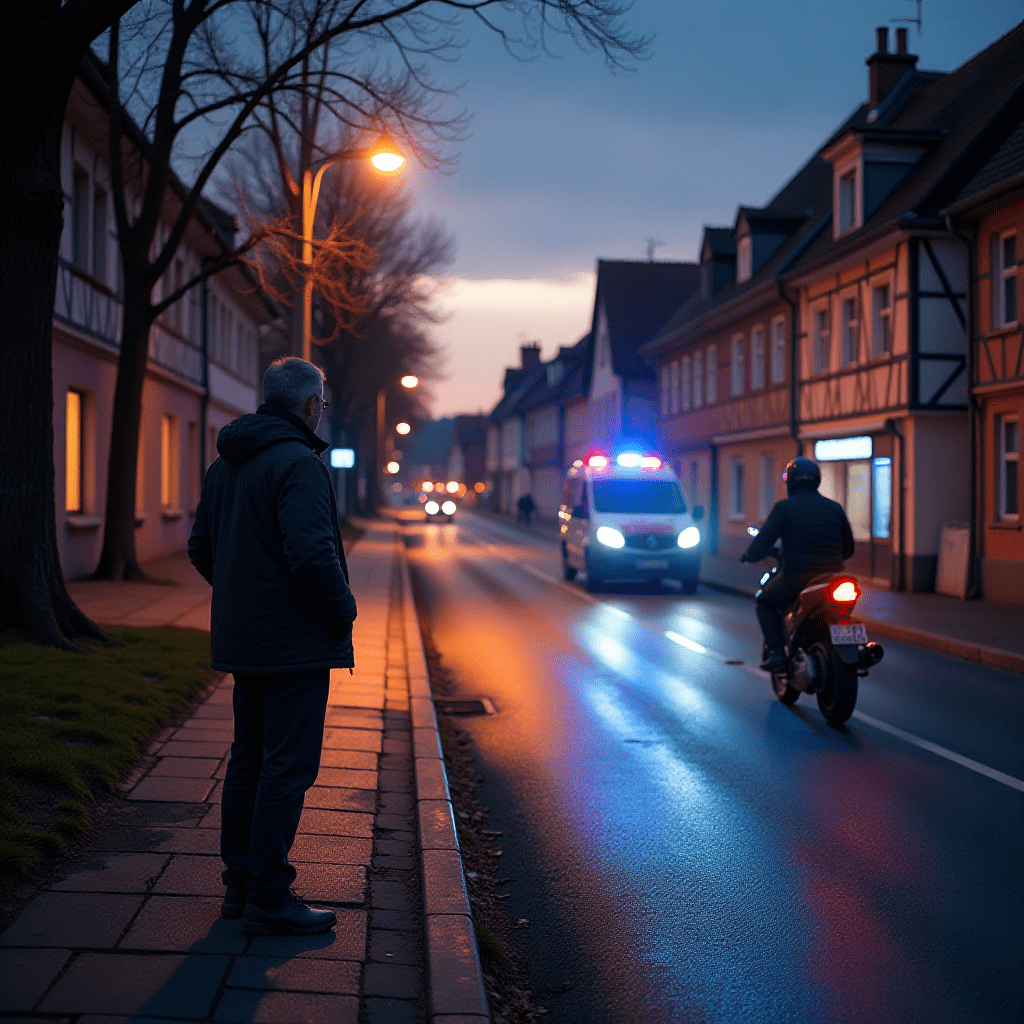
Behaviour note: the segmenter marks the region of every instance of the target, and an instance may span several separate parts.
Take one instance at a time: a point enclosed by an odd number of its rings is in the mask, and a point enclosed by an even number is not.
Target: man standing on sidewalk
[[[251,934],[317,934],[337,924],[334,912],[311,909],[290,891],[296,874],[288,858],[301,815],[305,793],[318,776],[331,667],[353,667],[352,626],[357,607],[349,585],[334,496],[327,469],[319,457],[328,445],[314,433],[324,408],[322,370],[299,358],[274,361],[264,376],[264,406],[225,425],[218,438],[219,459],[208,469],[189,542],[189,558],[212,587],[211,638],[213,668],[233,673],[234,739],[223,789],[221,846],[226,892],[222,912],[225,917],[243,917],[242,929]]]

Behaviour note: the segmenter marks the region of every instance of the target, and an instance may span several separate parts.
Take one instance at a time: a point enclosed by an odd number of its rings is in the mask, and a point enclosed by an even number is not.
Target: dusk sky
[[[874,27],[916,15],[916,3],[906,0],[637,0],[627,22],[635,32],[654,36],[650,57],[631,73],[610,73],[601,57],[560,41],[561,58],[519,63],[506,54],[498,40],[473,27],[459,63],[443,70],[448,82],[465,81],[457,100],[474,114],[470,138],[459,146],[459,169],[449,175],[414,169],[412,183],[416,213],[440,219],[456,239],[457,253],[441,303],[451,318],[433,331],[444,351],[447,380],[432,382],[435,415],[491,410],[499,395],[503,367],[517,364],[521,338],[540,340],[546,359],[561,345],[573,344],[589,327],[597,258],[645,259],[647,238],[659,239],[658,259],[695,260],[703,224],[732,225],[737,204],[764,204],[867,95],[866,59],[874,48]],[[910,25],[910,45],[922,69],[951,71],[1024,18],[1023,0],[924,0],[921,34]]]

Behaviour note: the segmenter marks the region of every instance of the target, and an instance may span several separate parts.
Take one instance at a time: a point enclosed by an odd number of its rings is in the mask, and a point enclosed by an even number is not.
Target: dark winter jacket
[[[776,540],[782,539],[785,573],[790,575],[807,573],[814,574],[841,571],[845,560],[853,554],[854,542],[849,521],[841,505],[812,489],[792,496],[775,503],[760,531],[750,544],[745,555],[747,561],[756,562],[764,558]]]
[[[235,419],[220,431],[217,445],[220,456],[207,473],[189,542],[189,557],[202,576],[213,585],[211,620],[212,665],[221,671],[270,674],[291,669],[353,667],[352,625],[357,605],[349,587],[334,495],[327,468],[318,456],[328,447],[299,417],[280,409],[261,405],[257,412]]]

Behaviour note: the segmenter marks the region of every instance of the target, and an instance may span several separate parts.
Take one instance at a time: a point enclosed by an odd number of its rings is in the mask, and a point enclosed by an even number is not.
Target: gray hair
[[[311,396],[322,395],[323,382],[327,379],[319,367],[298,357],[284,357],[276,360],[266,370],[263,380],[264,402],[268,405],[286,409],[291,412],[298,412]]]

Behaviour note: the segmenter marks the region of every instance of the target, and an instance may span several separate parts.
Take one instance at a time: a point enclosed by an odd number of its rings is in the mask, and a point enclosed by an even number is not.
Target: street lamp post
[[[303,175],[302,200],[302,231],[303,237],[302,260],[304,266],[302,344],[302,356],[307,362],[312,360],[312,295],[313,283],[311,277],[313,230],[316,212],[323,176],[327,169],[340,162],[349,160],[368,159],[377,170],[385,174],[394,173],[404,165],[406,159],[392,139],[385,132],[374,146],[354,148],[325,159],[314,172],[313,166],[306,168]]]

